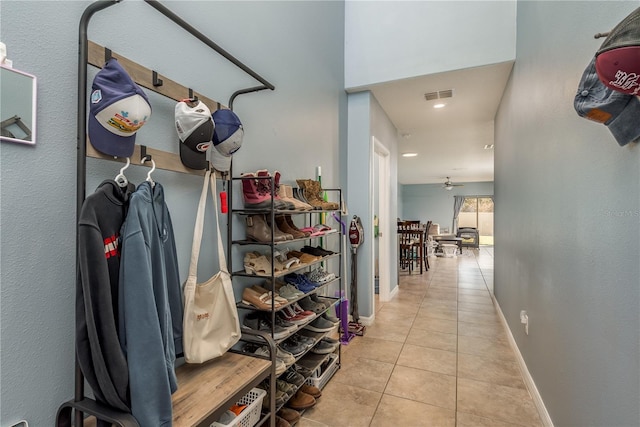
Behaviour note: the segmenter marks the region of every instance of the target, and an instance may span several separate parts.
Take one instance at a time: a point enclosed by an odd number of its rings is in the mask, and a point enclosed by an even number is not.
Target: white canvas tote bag
[[[192,251],[188,277],[184,285],[184,302],[183,341],[185,361],[189,363],[202,363],[222,355],[240,340],[241,332],[238,315],[233,293],[231,277],[227,269],[226,259],[220,231],[217,208],[216,187],[216,177],[207,170],[205,177],[198,208],[194,232]],[[202,283],[197,283],[197,267],[203,231],[204,215],[209,182],[211,182],[211,191],[215,216],[217,232],[219,267],[220,271],[212,277]]]

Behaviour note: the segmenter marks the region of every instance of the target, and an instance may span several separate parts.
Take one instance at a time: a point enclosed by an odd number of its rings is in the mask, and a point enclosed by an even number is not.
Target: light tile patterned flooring
[[[493,278],[493,247],[483,247],[479,250],[467,249],[456,258],[430,258],[431,269],[422,275],[401,273],[399,290],[391,302],[376,303],[375,323],[367,328],[365,336],[355,338],[342,349],[342,367],[326,386],[316,406],[306,411],[298,425],[302,427],[411,426],[476,427],[542,426],[538,413],[526,388],[516,360],[489,294]]]

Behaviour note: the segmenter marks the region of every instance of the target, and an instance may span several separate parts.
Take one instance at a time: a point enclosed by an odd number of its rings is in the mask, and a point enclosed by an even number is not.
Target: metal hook
[[[191,88],[187,89],[189,90],[189,99],[192,99],[194,101],[198,101],[198,97],[193,95],[195,94],[194,93],[192,89]]]
[[[159,87],[163,85],[163,80],[158,77],[158,73],[156,71],[152,71],[152,83],[154,87]]]
[[[105,55],[105,63],[107,63],[112,57],[112,51],[108,48],[105,47],[104,53]]]

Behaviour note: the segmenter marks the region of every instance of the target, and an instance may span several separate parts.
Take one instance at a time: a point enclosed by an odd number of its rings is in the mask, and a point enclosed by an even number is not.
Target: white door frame
[[[370,170],[374,171],[373,162],[378,162],[378,176],[371,178],[378,180],[378,193],[379,235],[378,239],[379,257],[379,298],[382,303],[390,300],[390,247],[392,234],[390,229],[390,151],[374,136],[372,137],[373,153],[372,164]],[[372,273],[371,277],[375,277],[375,247],[372,253]],[[372,219],[374,210],[373,201],[373,196],[371,199],[371,205]],[[371,238],[373,239],[373,228],[372,226]],[[372,297],[375,293],[372,288]]]

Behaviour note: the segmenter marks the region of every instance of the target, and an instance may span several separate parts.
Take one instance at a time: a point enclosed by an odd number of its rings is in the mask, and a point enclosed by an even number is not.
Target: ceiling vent
[[[453,89],[447,89],[449,90],[444,90],[433,92],[425,93],[425,99],[428,101],[439,99],[447,98],[451,98],[453,95]]]

